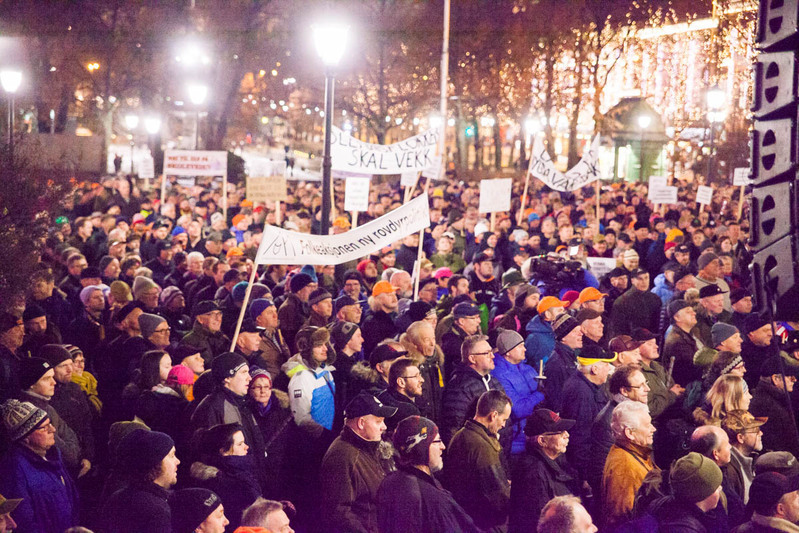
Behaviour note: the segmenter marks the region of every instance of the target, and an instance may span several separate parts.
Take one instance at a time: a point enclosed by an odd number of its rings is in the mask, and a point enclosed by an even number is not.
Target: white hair
[[[639,402],[625,401],[615,407],[612,414],[611,427],[614,438],[618,439],[624,436],[624,430],[628,428],[635,429],[640,425],[640,416],[644,414],[649,415],[649,410],[647,405]]]

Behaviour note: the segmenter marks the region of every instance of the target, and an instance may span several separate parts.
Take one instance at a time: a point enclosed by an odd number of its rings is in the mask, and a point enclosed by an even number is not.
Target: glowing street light
[[[152,135],[156,135],[160,131],[161,127],[161,119],[156,116],[151,116],[144,119],[144,127],[148,134]]]
[[[313,40],[318,54],[326,68],[325,79],[325,99],[324,114],[325,120],[324,143],[324,150],[322,168],[322,199],[320,229],[320,234],[325,235],[329,234],[331,205],[332,173],[331,141],[332,119],[334,112],[334,92],[335,86],[334,69],[339,63],[344,53],[348,39],[349,29],[348,25],[335,22],[312,25]]]
[[[208,88],[206,85],[198,83],[189,83],[187,89],[189,99],[195,107],[195,138],[194,149],[197,150],[199,146],[199,137],[200,119],[199,108],[205,101],[208,95]]]
[[[138,126],[139,122],[139,117],[135,114],[129,114],[124,117],[125,124],[127,129],[131,131],[135,130]]]
[[[14,96],[21,85],[22,79],[22,72],[17,70],[5,69],[0,71],[0,84],[8,96],[9,103],[8,108],[8,142],[13,156],[13,142],[14,120]]]

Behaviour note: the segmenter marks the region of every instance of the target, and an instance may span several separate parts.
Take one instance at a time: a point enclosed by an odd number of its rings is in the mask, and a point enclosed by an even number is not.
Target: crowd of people
[[[304,233],[318,232],[321,201],[317,185],[295,182],[278,218],[274,204],[252,205],[239,186],[230,189],[226,218],[218,188],[172,188],[162,201],[124,177],[108,177],[98,184],[81,184],[53,219],[37,269],[0,316],[0,532],[190,533],[383,532],[720,532],[799,531],[799,439],[793,407],[799,367],[799,322],[773,322],[754,311],[749,272],[748,222],[735,214],[737,189],[717,187],[712,205],[695,205],[692,184],[680,183],[680,204],[654,207],[647,199],[646,184],[624,183],[563,193],[535,187],[522,207],[519,183],[514,188],[512,210],[489,219],[478,213],[479,186],[452,181],[428,184],[430,227],[354,262],[332,265],[256,265],[254,261],[265,223]],[[373,183],[365,222],[403,205],[403,193],[390,182]],[[352,229],[338,193],[333,234]],[[589,258],[611,259],[616,268],[600,274]]]

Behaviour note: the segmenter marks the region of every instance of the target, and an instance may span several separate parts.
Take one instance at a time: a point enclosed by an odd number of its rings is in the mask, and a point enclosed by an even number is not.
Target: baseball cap
[[[619,335],[610,340],[608,347],[611,352],[621,353],[634,350],[640,347],[642,343],[633,339],[631,336],[625,335]]]
[[[205,300],[197,303],[194,307],[193,311],[195,316],[199,316],[210,313],[214,311],[218,311],[219,309],[218,305],[213,301],[209,300]]]
[[[478,307],[473,303],[462,302],[455,305],[452,312],[455,319],[460,318],[471,317],[480,315],[480,311]]]
[[[434,278],[439,280],[443,278],[450,278],[454,275],[451,269],[447,267],[442,267],[437,269],[433,275]]]
[[[538,314],[543,314],[548,310],[555,307],[565,307],[570,304],[559,299],[553,296],[546,296],[540,300],[538,304],[537,309]]]
[[[700,298],[705,298],[727,293],[729,291],[722,290],[718,285],[712,284],[701,288],[699,292]]]
[[[768,472],[777,472],[789,477],[799,476],[799,463],[793,454],[787,451],[775,451],[765,453],[759,456],[754,463],[754,470],[756,475]]]
[[[350,419],[368,415],[386,418],[393,416],[397,412],[397,408],[383,404],[379,399],[365,391],[362,391],[356,396],[346,405],[344,413],[345,418]]]
[[[338,313],[342,308],[347,306],[360,304],[355,300],[346,294],[339,297],[334,300],[334,314]]]
[[[372,296],[375,297],[383,294],[393,293],[398,289],[389,282],[384,280],[376,283],[372,290]]]
[[[579,300],[579,293],[575,290],[570,290],[565,292],[562,296],[562,301],[567,302],[567,307],[573,305],[575,301]]]
[[[657,335],[645,328],[636,328],[631,331],[631,336],[633,340],[642,344],[650,340],[657,338]]]
[[[675,252],[676,253],[690,253],[690,249],[688,245],[686,244],[681,244],[676,247]]]
[[[593,287],[587,287],[581,291],[579,295],[579,302],[582,304],[591,301],[599,300],[607,295],[606,293],[602,293],[597,289]]]
[[[667,310],[669,317],[672,317],[680,311],[691,306],[686,300],[682,299],[675,299],[670,302],[667,307]]]
[[[530,436],[536,436],[547,433],[559,433],[570,429],[576,424],[575,420],[561,418],[558,414],[548,409],[538,409],[527,418],[524,430],[525,435]]]
[[[588,366],[600,362],[613,363],[618,357],[618,355],[614,353],[613,357],[609,357],[607,353],[602,348],[594,344],[586,346],[581,349],[577,358],[578,363],[583,366]]]

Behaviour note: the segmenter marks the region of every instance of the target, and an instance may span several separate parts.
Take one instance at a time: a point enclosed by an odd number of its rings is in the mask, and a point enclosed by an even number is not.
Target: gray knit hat
[[[134,298],[139,299],[140,294],[145,291],[153,288],[158,286],[153,280],[147,277],[143,276],[136,276],[133,283],[132,291]]]
[[[165,322],[164,318],[158,315],[146,313],[142,313],[138,318],[138,322],[142,337],[148,339],[154,332],[161,323]]]
[[[524,341],[520,334],[513,330],[503,329],[499,334],[496,341],[497,351],[500,355],[504,355],[517,346],[523,343]]]
[[[15,399],[11,399],[0,405],[0,417],[9,439],[14,442],[19,441],[41,426],[48,417],[47,413],[28,402],[21,402]]]
[[[714,349],[726,340],[740,331],[734,326],[722,322],[718,322],[711,327],[711,336]]]

